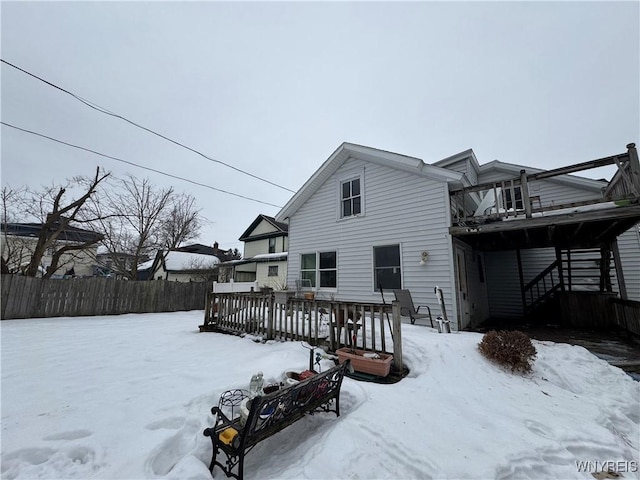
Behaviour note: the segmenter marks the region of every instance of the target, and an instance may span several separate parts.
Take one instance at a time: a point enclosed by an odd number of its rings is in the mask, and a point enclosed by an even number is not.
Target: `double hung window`
[[[395,245],[389,245],[373,247],[374,271],[374,290],[379,291],[381,286],[383,290],[402,289],[400,245]]]
[[[358,215],[362,213],[362,202],[360,178],[349,180],[341,183],[341,217],[344,218]]]
[[[504,191],[504,203],[507,210],[524,210],[524,204],[522,194],[522,190],[521,186],[516,186],[512,188],[506,188]]]
[[[312,288],[337,288],[337,256],[334,250],[329,252],[318,252],[301,255],[301,262],[300,277],[303,281],[308,280]]]

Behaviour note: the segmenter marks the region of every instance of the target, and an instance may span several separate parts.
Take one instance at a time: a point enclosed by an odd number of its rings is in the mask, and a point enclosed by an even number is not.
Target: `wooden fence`
[[[106,278],[45,279],[11,275],[3,275],[1,279],[1,319],[8,319],[69,316],[88,316],[133,313],[144,313],[178,311],[202,309],[205,307],[206,294],[211,288],[210,282],[198,282],[186,283],[161,280],[147,281],[129,281]]]
[[[334,351],[343,346],[348,346],[364,350],[394,354],[395,365],[402,370],[401,320],[399,304],[386,305],[352,302],[346,302],[289,298],[283,303],[276,301],[276,296],[272,293],[255,292],[249,293],[218,293],[210,292],[207,296],[204,323],[200,328],[201,331],[219,331],[238,334],[254,334],[270,340],[278,340],[305,341],[312,345],[327,345],[330,351]]]

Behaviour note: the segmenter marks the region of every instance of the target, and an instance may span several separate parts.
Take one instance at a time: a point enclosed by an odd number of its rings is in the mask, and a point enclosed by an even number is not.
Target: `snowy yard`
[[[502,478],[594,478],[590,472],[612,468],[622,472],[623,478],[638,478],[638,452],[640,448],[640,384],[581,347],[535,341],[538,354],[533,373],[525,377],[505,372],[480,356],[476,347],[482,335],[474,333],[440,335],[428,327],[403,324],[404,360],[412,372],[394,386],[343,380],[340,418],[331,413],[309,416],[262,443],[247,455],[246,478],[445,478],[449,479]],[[224,390],[248,387],[250,376],[261,369],[267,382],[278,380],[285,370],[305,370],[308,366],[308,351],[298,342],[260,344],[245,338],[199,332],[203,312],[3,321],[1,325],[2,367],[2,479],[61,478],[138,479],[145,478],[208,479],[211,444],[201,431],[211,424],[210,409]],[[218,469],[215,478],[226,478]]]

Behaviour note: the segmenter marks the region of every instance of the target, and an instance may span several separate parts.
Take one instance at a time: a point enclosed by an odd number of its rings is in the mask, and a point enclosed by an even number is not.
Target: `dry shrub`
[[[528,336],[524,333],[519,331],[497,331],[493,330],[486,333],[479,345],[480,352],[487,358],[515,372],[517,371],[527,373],[532,370],[532,364],[536,356],[536,350]]]

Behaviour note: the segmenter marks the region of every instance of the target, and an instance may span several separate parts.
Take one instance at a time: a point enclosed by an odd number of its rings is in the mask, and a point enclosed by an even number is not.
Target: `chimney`
[[[217,241],[215,243],[214,241],[213,248],[214,250],[218,250],[219,245]]]

